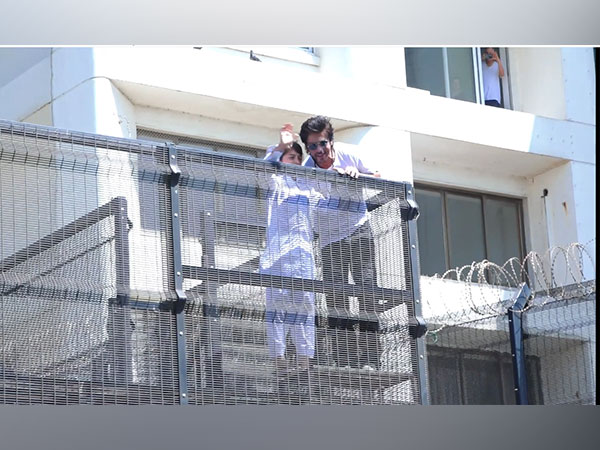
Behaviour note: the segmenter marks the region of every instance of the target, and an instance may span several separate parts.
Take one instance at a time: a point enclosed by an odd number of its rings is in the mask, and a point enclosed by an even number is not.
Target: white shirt
[[[349,167],[356,167],[361,174],[372,174],[378,171],[373,168],[368,166],[364,162],[360,157],[356,149],[346,144],[337,142],[339,143],[334,143],[335,155],[335,160],[329,170],[332,170],[338,168],[345,169]],[[317,167],[313,158],[309,156],[304,162],[303,165],[309,167]]]
[[[269,181],[268,210],[266,237],[267,241],[265,251],[261,254],[260,263],[261,271],[282,274],[282,269],[287,265],[297,267],[300,273],[284,274],[307,278],[312,278],[314,274],[314,259],[312,243],[313,242],[314,212],[318,202],[324,198],[304,181],[294,179],[287,175],[272,175]],[[291,264],[300,262],[301,264]]]
[[[334,143],[335,155],[335,159],[332,165],[328,170],[341,169],[345,169],[349,167],[354,167],[358,169],[359,173],[366,174],[372,174],[378,171],[367,165],[360,157],[357,150],[352,146],[342,143]],[[354,192],[345,200],[350,200],[354,203],[358,201],[361,203],[358,209],[352,207],[352,211],[339,211],[340,224],[343,224],[343,228],[348,229],[346,236],[365,223],[369,219],[370,215],[366,208],[366,204],[364,200],[364,193],[360,193],[362,198],[356,198],[356,193]],[[309,156],[302,164],[307,167],[317,167],[313,158]],[[333,236],[324,236],[326,241],[333,242],[336,240]]]
[[[484,92],[484,100],[497,100],[500,104],[501,94],[500,90],[499,71],[499,67],[497,61],[494,61],[492,65],[488,66],[485,62],[482,64],[482,69]]]

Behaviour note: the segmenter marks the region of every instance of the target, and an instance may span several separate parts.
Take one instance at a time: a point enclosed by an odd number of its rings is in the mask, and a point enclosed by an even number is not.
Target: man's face
[[[335,159],[335,152],[333,148],[333,143],[328,138],[326,129],[319,133],[310,133],[306,140],[306,147],[308,152],[315,162],[318,167],[325,169],[327,169],[331,167]]]
[[[492,58],[494,56],[495,52],[493,49],[494,48],[486,48],[482,55],[483,60],[489,65],[490,65],[493,63]]]

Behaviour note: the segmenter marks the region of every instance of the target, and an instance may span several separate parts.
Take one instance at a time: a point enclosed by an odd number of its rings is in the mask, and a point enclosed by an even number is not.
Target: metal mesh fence
[[[415,255],[413,221],[405,220],[410,209],[408,185],[375,179],[352,180],[333,173],[185,147],[106,137],[0,121],[1,220],[0,403],[93,404],[363,404],[422,403],[424,398],[424,364],[420,348]]]
[[[544,405],[557,404],[594,404],[596,400],[595,372],[596,358],[596,287],[595,280],[586,280],[586,274],[595,273],[594,259],[589,249],[594,246],[593,242],[586,245],[574,244],[566,248],[552,248],[542,256],[531,252],[523,261],[511,260],[501,267],[485,261],[455,270],[443,277],[424,277],[421,283],[425,317],[429,325],[426,335],[430,400],[432,404],[516,404],[520,389],[525,398],[521,403]],[[519,344],[523,355],[522,371],[519,379]],[[537,291],[522,290],[528,285],[535,287]],[[510,321],[518,319],[515,326],[511,332]]]
[[[595,280],[537,293],[523,313],[524,347],[527,358],[536,358],[540,361],[539,378],[541,395],[530,403],[541,404],[596,404],[596,291]]]

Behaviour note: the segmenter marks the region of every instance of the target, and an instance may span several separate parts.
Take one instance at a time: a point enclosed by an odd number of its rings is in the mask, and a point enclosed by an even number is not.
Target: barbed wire
[[[531,295],[522,311],[535,307],[541,307],[557,298],[567,298],[595,293],[595,238],[585,243],[573,243],[567,246],[554,246],[542,254],[532,251],[522,259],[512,258],[501,265],[485,260],[446,271],[442,276],[421,277],[421,294],[423,306],[423,314],[429,325],[428,334],[433,335],[450,326],[466,325],[467,323],[503,315],[514,305],[524,284],[530,288]]]

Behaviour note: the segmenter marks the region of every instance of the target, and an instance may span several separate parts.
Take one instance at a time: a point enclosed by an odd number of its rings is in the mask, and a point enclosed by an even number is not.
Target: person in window
[[[486,48],[482,53],[482,58],[483,62],[482,69],[484,92],[484,96],[485,104],[489,106],[501,107],[501,101],[500,78],[503,78],[505,73],[502,63],[496,51],[492,48]]]
[[[358,297],[359,311],[374,313],[376,305],[373,296],[368,294],[369,286],[376,286],[375,257],[373,235],[368,221],[369,215],[361,190],[360,194],[359,207],[353,213],[337,210],[337,217],[331,217],[328,221],[328,232],[320,232],[322,269],[324,281],[348,284],[350,272],[355,284],[366,286],[366,292]],[[353,319],[350,314],[350,297],[338,292],[326,295],[329,317],[328,334],[332,343],[334,362],[339,366],[347,366],[368,369],[377,369],[379,365],[380,350],[375,332],[377,324],[372,322]],[[315,116],[306,120],[301,126],[300,137],[310,156],[304,162],[303,166],[334,170],[343,175],[355,178],[362,176],[380,177],[380,173],[363,159],[354,149],[339,143],[334,143],[334,130],[329,118],[322,116]]]
[[[313,248],[314,234],[314,215],[318,202],[324,198],[306,180],[285,173],[284,169],[281,173],[273,174],[269,180],[266,238],[266,247],[260,257],[260,273],[312,280],[315,279],[316,272]],[[266,328],[269,354],[275,361],[277,376],[289,376],[290,369],[285,357],[286,343],[286,335],[290,333],[296,349],[297,371],[306,371],[309,367],[310,359],[314,357],[315,345],[314,321],[315,317],[315,296],[313,292],[269,286],[266,290]],[[301,166],[303,154],[300,144],[295,142],[288,126],[284,126],[281,131],[281,145],[267,149],[266,159]]]

